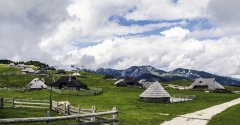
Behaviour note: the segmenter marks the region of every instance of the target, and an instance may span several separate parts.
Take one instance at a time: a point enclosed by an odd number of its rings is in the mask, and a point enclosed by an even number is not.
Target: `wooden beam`
[[[0,98],[0,109],[3,108],[3,102],[4,104],[3,100],[4,100],[1,96]]]
[[[81,123],[73,124],[67,124],[70,125],[92,125],[105,123],[116,122],[118,122],[118,119],[109,119],[105,120],[100,120],[89,122],[91,121],[85,121]]]
[[[80,114],[65,116],[49,117],[41,117],[25,118],[14,118],[4,119],[0,119],[0,124],[4,124],[17,123],[22,123],[37,122],[44,122],[49,121],[47,122],[53,121],[66,120],[80,118],[97,116],[104,115],[115,114],[118,112],[116,111],[111,111],[107,112],[103,112],[93,113],[84,114]],[[116,118],[115,120],[117,120]]]
[[[23,102],[15,101],[15,104],[20,104],[33,105],[42,105],[49,106],[49,104],[47,103],[37,103],[27,102]]]

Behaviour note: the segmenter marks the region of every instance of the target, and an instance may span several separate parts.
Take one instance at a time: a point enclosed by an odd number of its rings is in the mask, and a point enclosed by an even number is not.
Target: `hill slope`
[[[139,80],[141,79],[156,80],[164,82],[179,80],[195,80],[195,79],[200,77],[209,78],[216,78],[217,81],[222,84],[229,85],[233,85],[240,86],[240,80],[229,77],[221,76],[213,74],[207,72],[194,70],[188,69],[178,68],[168,72],[166,71],[157,69],[151,66],[133,66],[123,70],[107,69],[101,68],[95,71],[95,73],[102,74],[110,74],[116,77],[134,77]]]

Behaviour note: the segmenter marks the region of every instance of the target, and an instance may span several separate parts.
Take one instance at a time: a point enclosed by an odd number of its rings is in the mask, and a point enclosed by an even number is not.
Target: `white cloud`
[[[69,3],[65,1],[60,2],[60,4],[58,0],[53,0],[48,2],[44,1],[40,1],[24,0],[23,1],[15,0],[10,1],[8,0],[1,0],[0,3],[0,47],[1,45],[0,54],[0,58],[4,58],[16,60],[31,60],[29,59],[38,60],[54,63],[55,62],[52,58],[50,54],[46,53],[39,48],[38,44],[43,36],[47,35],[50,32],[59,24],[57,23],[64,21],[66,14],[67,14],[65,8]]]
[[[192,33],[191,34],[190,36],[194,38],[199,38],[206,37],[204,38],[213,37],[217,37],[221,38],[222,37],[226,37],[239,36],[240,32],[239,21],[240,23],[240,13],[237,11],[240,6],[240,1],[232,0],[211,0],[205,9],[206,16],[209,21],[214,27],[210,29],[204,30],[197,30]]]
[[[133,5],[137,1],[126,2],[122,1],[114,2],[110,0],[100,1],[88,1],[82,0],[84,1],[75,1],[67,8],[69,16],[69,19],[61,23],[55,31],[48,36],[44,37],[39,45],[40,45],[41,49],[45,50],[45,51],[53,54],[53,55],[61,53],[66,53],[71,50],[76,48],[72,45],[77,41],[78,43],[89,42],[101,41],[107,38],[111,38],[115,35],[122,36],[122,35],[135,34],[149,31],[160,28],[173,26],[178,25],[183,25],[183,26],[187,23],[184,21],[169,23],[165,22],[165,23],[150,24],[142,26],[137,25],[127,26],[120,26],[117,22],[113,22],[109,21],[109,18],[114,15],[123,15],[128,12],[128,11]],[[78,10],[81,8],[81,11]]]
[[[208,18],[215,24],[219,26],[227,27],[232,26],[234,27],[239,25],[240,17],[240,12],[239,14],[238,10],[240,6],[240,1],[236,0],[211,0],[209,3],[206,11],[207,11]]]
[[[152,65],[159,68],[168,70],[181,67],[208,71],[218,74],[238,76],[240,73],[240,53],[239,49],[240,45],[240,28],[238,27],[239,17],[238,9],[240,6],[239,2],[234,0],[178,0],[176,4],[170,0],[157,0],[153,1],[145,0],[120,0],[116,1],[110,0],[77,0],[65,1],[53,0],[49,1],[15,0],[11,1],[7,0],[1,0],[0,3],[0,58],[8,58],[16,60],[24,60],[35,59],[52,63],[58,60],[58,64],[62,64],[66,65],[73,64],[84,65],[88,67],[109,67],[121,69],[134,65]],[[192,30],[183,27],[193,19],[199,18],[207,18],[214,28],[202,30],[201,28]],[[118,20],[108,20],[113,16],[117,16],[130,19],[126,21],[135,21],[146,20],[155,23],[148,23],[144,25],[136,25],[124,26],[119,24]],[[185,19],[190,21],[177,21],[156,23],[155,20],[180,20]],[[154,35],[137,35],[140,33],[154,31]],[[211,40],[206,39],[201,41],[197,39],[217,37]],[[92,46],[85,47],[84,44],[88,44]],[[156,30],[161,28],[166,31]],[[132,36],[128,34],[137,34]],[[90,44],[91,42],[96,44]]]
[[[151,65],[167,70],[171,70],[179,67],[188,68],[207,71],[218,74],[225,75],[234,75],[239,74],[240,63],[239,59],[240,59],[239,51],[240,44],[236,38],[223,38],[216,41],[210,40],[200,41],[192,39],[183,39],[180,37],[152,36],[147,37],[143,37],[121,38],[116,38],[112,40],[106,40],[102,43],[95,46],[86,48],[76,51],[72,55],[71,60],[65,63],[75,62],[80,66],[84,65],[87,67],[95,66],[93,67],[110,67],[119,69],[123,69],[133,65]],[[90,56],[96,60],[90,64],[79,61],[86,55]]]
[[[173,28],[169,29],[171,30],[167,30],[160,33],[162,34],[166,37],[185,37],[189,32],[189,30],[181,28],[182,27],[175,27]]]
[[[175,3],[170,0],[157,0],[153,2],[154,1],[145,0],[141,0],[137,3],[136,4],[136,10],[133,11],[133,13],[127,14],[126,17],[127,19],[140,20],[149,20],[147,19],[159,20],[163,19],[164,20],[170,20],[181,19],[194,18],[201,17],[205,16],[205,8],[207,7],[209,0],[178,0],[177,3]]]

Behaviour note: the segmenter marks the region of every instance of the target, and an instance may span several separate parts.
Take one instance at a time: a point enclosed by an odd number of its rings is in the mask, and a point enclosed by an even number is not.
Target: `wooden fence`
[[[81,91],[74,90],[64,89],[60,89],[52,88],[52,91],[58,94],[63,95],[69,95],[80,96],[89,95],[87,96],[92,96],[100,94],[104,91],[103,90],[102,88],[90,88],[90,90],[79,90]],[[50,90],[51,89],[50,87],[46,88]]]
[[[0,88],[0,90],[9,91],[25,91],[25,89],[24,88],[14,87],[3,87],[5,88]]]
[[[92,96],[97,95],[103,93],[103,89],[101,88],[90,88],[90,90],[79,90],[81,91],[66,89],[60,89],[52,88],[52,91],[58,94],[63,95],[67,95],[82,96]],[[3,87],[5,88],[0,88],[0,90],[9,91],[19,91],[23,92],[27,90],[25,88],[15,87]],[[46,88],[50,90],[51,89],[50,87]]]
[[[33,108],[47,108],[45,109],[49,108],[50,102],[49,104],[49,100],[39,100],[23,99],[7,98],[1,98],[2,102],[1,100],[0,105],[4,106],[2,107],[0,107],[1,108],[6,107],[19,108],[17,107]]]
[[[57,112],[60,114],[65,115],[63,116],[51,117],[48,115],[45,117],[22,118],[18,118],[0,119],[0,124],[18,123],[39,122],[44,122],[49,123],[49,122],[62,120],[77,119],[75,120],[81,123],[79,124],[89,124],[106,123],[113,122],[113,125],[117,125],[118,123],[118,112],[115,106],[114,108],[113,106],[112,110],[106,111],[98,111],[94,105],[90,108],[83,108],[79,106],[77,107],[72,106],[68,101],[64,101],[60,102],[56,101],[52,101],[52,110]],[[50,105],[49,100],[37,100],[25,99],[5,98],[0,98],[0,108],[6,107],[19,108],[17,107],[34,108],[43,108],[48,109]],[[108,115],[108,117],[105,116]]]
[[[170,102],[174,103],[178,102],[182,102],[194,100],[196,97],[196,95],[184,95],[176,94],[175,96],[175,94],[170,98]]]

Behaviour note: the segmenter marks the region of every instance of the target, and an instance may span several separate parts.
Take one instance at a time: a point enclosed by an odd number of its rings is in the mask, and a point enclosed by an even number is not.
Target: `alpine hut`
[[[141,79],[140,81],[139,79],[139,84],[141,84],[143,89],[147,89],[152,83],[155,83],[153,82],[148,81],[145,79]]]
[[[34,70],[31,68],[26,68],[22,70],[22,74],[27,74],[34,73]]]
[[[58,79],[58,80],[51,84],[51,86],[59,89],[64,88],[71,89],[75,90],[88,89],[87,85],[77,80],[75,76],[63,76]]]
[[[48,74],[47,70],[41,69],[37,70],[36,71],[35,69],[34,74],[47,75],[48,75]]]
[[[24,69],[28,67],[27,66],[23,64],[18,64],[16,67],[20,69]]]
[[[170,97],[171,97],[169,93],[161,86],[159,82],[155,81],[157,82],[155,82],[148,87],[141,95],[140,93],[140,100],[146,102],[170,102]]]
[[[221,90],[225,89],[224,87],[215,80],[215,78],[199,78],[195,80],[192,85],[189,86],[189,89],[193,89],[204,90]]]
[[[124,82],[126,82],[127,85],[136,86],[137,86],[141,87],[142,85],[133,77],[125,77]]]
[[[135,86],[142,87],[142,85],[135,79],[131,77],[127,77],[123,79],[120,79],[113,84],[116,85],[119,87]]]
[[[11,63],[7,66],[12,67],[16,66],[15,65],[14,63]]]
[[[124,79],[120,79],[113,84],[119,87],[127,87],[127,85],[125,81],[124,83]]]
[[[31,90],[42,89],[47,88],[47,85],[43,82],[45,82],[44,79],[40,80],[39,78],[34,78],[30,83],[25,86],[26,91],[27,90]]]
[[[71,75],[74,76],[81,76],[79,72],[75,72]]]

